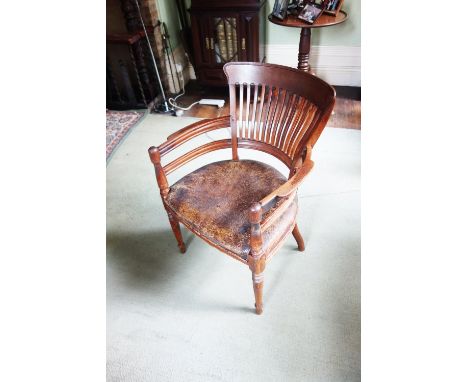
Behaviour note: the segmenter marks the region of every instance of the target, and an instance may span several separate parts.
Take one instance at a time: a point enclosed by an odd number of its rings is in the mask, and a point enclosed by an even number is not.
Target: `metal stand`
[[[166,101],[168,100],[163,100],[161,103],[157,104],[155,104],[154,109],[155,112],[160,113],[171,113],[175,115],[175,109]]]

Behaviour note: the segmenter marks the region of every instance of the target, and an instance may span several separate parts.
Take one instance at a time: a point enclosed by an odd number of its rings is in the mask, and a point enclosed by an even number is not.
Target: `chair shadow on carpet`
[[[178,250],[172,231],[168,230],[161,231],[131,232],[111,232],[107,234],[107,265],[113,267],[117,267],[126,277],[132,286],[137,287],[156,284],[163,282],[167,282],[172,275],[176,276],[178,272],[178,259],[188,257],[181,254]]]
[[[193,284],[184,285],[185,276],[189,273],[196,273],[197,282],[202,283],[216,271],[216,262],[200,263],[200,258],[190,251],[190,244],[193,240],[193,234],[184,232],[184,239],[187,246],[187,251],[184,255],[180,253],[171,230],[163,230],[161,231],[131,232],[108,232],[107,237],[107,288],[112,288],[116,282],[125,283],[124,287],[131,291],[139,290],[165,293],[172,287],[186,290],[186,303],[178,303],[177,309],[189,311],[195,308],[207,311],[221,311],[225,312],[234,311],[251,313],[255,311],[253,304],[249,305],[247,300],[245,305],[235,306],[229,303],[229,299],[221,301],[202,301],[189,291]],[[246,283],[250,276],[250,271],[246,275]],[[109,277],[111,269],[112,276],[117,275],[120,277]]]

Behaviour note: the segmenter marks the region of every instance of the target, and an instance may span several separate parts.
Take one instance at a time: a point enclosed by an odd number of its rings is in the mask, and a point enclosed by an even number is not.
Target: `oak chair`
[[[298,207],[297,188],[314,166],[311,156],[312,149],[324,128],[333,110],[335,99],[335,90],[324,81],[314,75],[287,67],[269,64],[234,62],[224,65],[224,71],[228,80],[230,96],[230,116],[208,119],[192,124],[170,135],[166,142],[157,147],[150,147],[148,151],[155,170],[162,201],[165,208],[180,251],[186,252],[179,223],[184,224],[190,231],[221,251],[249,266],[252,274],[256,313],[261,314],[263,310],[262,297],[265,265],[291,232],[301,252],[305,249],[296,221]],[[209,152],[227,148],[232,148],[232,159],[208,164],[185,176],[170,187],[166,176],[191,160]],[[172,150],[200,134],[230,127],[231,138],[207,143],[194,149],[163,166],[160,159]],[[284,163],[289,169],[289,180],[274,168],[262,162],[239,159],[238,148],[259,150],[272,155]]]

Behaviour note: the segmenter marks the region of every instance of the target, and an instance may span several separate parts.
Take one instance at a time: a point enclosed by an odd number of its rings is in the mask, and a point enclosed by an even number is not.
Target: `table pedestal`
[[[327,27],[339,24],[345,21],[348,17],[347,13],[341,10],[334,16],[322,13],[322,15],[317,18],[313,24],[306,23],[305,21],[301,20],[296,16],[290,15],[286,18],[282,20],[275,18],[271,13],[268,17],[269,21],[278,25],[288,27],[301,28],[298,59],[298,64],[297,69],[308,72],[310,71],[309,62],[311,35],[311,30],[309,29],[316,28]]]
[[[304,71],[308,72],[310,68],[309,65],[310,43],[311,37],[311,32],[309,28],[302,28],[300,35],[299,51],[298,58],[298,69]]]

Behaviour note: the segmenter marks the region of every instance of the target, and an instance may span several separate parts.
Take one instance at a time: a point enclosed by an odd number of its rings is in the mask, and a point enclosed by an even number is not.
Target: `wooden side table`
[[[310,71],[309,63],[310,45],[311,29],[332,26],[342,23],[347,20],[348,16],[346,12],[340,10],[340,12],[335,16],[323,14],[312,24],[307,23],[297,18],[297,16],[289,15],[283,20],[277,19],[270,14],[268,17],[269,21],[275,24],[287,27],[301,28],[298,59],[298,69],[305,71]]]

